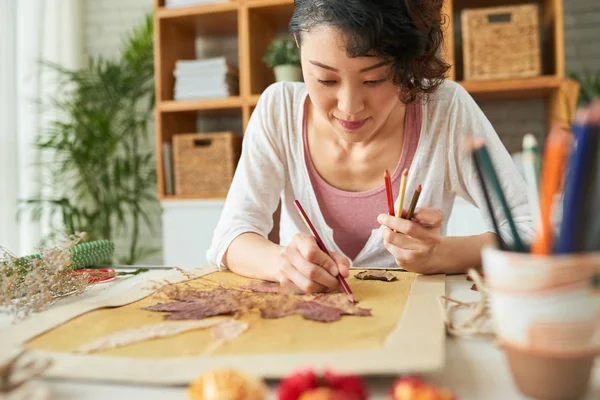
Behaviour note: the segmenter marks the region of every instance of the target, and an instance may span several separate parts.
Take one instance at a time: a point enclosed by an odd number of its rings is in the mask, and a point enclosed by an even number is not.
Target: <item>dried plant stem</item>
[[[476,270],[471,269],[468,274],[475,283],[481,296],[479,300],[474,302],[465,302],[450,298],[446,296],[440,296],[440,303],[444,312],[444,319],[447,331],[452,336],[462,337],[475,336],[484,336],[495,337],[495,332],[488,330],[484,330],[483,325],[489,320],[491,316],[489,307],[488,292],[480,276]],[[459,323],[455,313],[460,310],[471,310],[469,316]]]

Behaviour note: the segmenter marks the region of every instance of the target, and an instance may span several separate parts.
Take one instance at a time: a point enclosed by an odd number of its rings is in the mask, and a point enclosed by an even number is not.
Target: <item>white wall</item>
[[[17,234],[18,228],[16,219],[18,186],[17,179],[17,138],[16,109],[15,105],[16,93],[16,41],[15,37],[16,5],[13,1],[0,1],[0,118],[0,245],[4,246],[14,252],[18,252],[19,243]]]

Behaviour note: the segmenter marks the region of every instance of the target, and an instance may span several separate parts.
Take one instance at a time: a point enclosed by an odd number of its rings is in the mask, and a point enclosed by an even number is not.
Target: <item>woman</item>
[[[443,80],[448,67],[438,56],[442,42],[441,13],[442,0],[375,1],[371,0],[296,0],[294,13],[289,25],[300,49],[304,83],[275,83],[263,92],[247,127],[241,158],[207,257],[211,263],[244,276],[273,281],[300,292],[313,292],[338,288],[337,273],[346,277],[351,264],[358,268],[397,267],[423,274],[458,273],[480,265],[480,248],[495,241],[494,232],[468,237],[444,237],[444,229],[456,194],[485,210],[485,203],[470,154],[464,147],[465,140],[472,134],[484,137],[503,185],[515,221],[523,239],[530,240],[533,235],[524,182],[491,125],[466,91],[456,83]],[[421,184],[423,188],[414,217],[411,221],[388,215],[383,175],[385,169],[391,173],[394,199],[398,196],[401,171],[409,168],[405,210],[416,187]],[[294,206],[296,198],[302,205],[333,257],[328,256],[318,248]],[[281,199],[280,245],[266,238],[273,225],[273,215]],[[495,203],[495,212],[503,238],[510,243],[510,233],[500,205]]]

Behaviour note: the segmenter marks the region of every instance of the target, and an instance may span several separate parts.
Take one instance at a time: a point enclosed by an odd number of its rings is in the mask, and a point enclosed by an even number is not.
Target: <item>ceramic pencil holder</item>
[[[520,391],[533,398],[547,400],[580,398],[587,391],[595,357],[600,353],[600,290],[595,285],[595,275],[600,272],[600,253],[593,253],[577,255],[554,255],[544,256],[503,251],[488,246],[482,252],[482,257],[485,282],[489,295],[493,324],[499,341],[506,355],[513,379]]]

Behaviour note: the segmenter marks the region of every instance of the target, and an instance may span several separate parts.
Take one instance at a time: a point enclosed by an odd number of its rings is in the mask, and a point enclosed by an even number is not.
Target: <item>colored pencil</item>
[[[502,239],[496,217],[494,212],[489,194],[482,172],[481,167],[477,158],[474,154],[474,148],[471,146],[470,150],[472,154],[473,163],[474,163],[479,182],[482,188],[483,193],[488,212],[492,221],[493,227],[496,234],[496,240],[498,249],[506,251],[507,247]]]
[[[402,173],[398,198],[398,203],[396,215],[401,218],[402,218],[403,205],[404,201],[407,183],[408,177],[408,169],[404,169]]]
[[[388,207],[388,211],[389,215],[394,216],[393,192],[392,187],[390,174],[389,174],[388,170],[385,170],[384,175],[384,180],[386,192],[387,201]]]
[[[584,210],[585,215],[583,227],[584,236],[583,243],[583,250],[587,252],[595,252],[600,251],[600,219],[597,214],[597,209],[600,202],[600,99],[591,104],[590,109],[590,113],[589,124],[593,126],[594,132],[591,136],[592,149],[591,150],[591,165],[589,173],[588,185],[586,185],[587,191],[585,198],[586,202]]]
[[[576,142],[575,148],[569,160],[568,175],[565,184],[562,217],[560,228],[555,250],[559,254],[564,254],[576,252],[582,250],[584,235],[583,230],[584,204],[589,185],[589,173],[592,166],[591,160],[593,152],[593,137],[595,133],[594,126],[588,123],[589,113],[589,108],[582,108],[577,112],[572,129]]]
[[[538,229],[540,222],[540,204],[539,197],[540,175],[540,165],[539,148],[536,138],[531,134],[526,134],[523,139],[523,155],[522,159],[527,191],[528,202],[534,225]]]
[[[540,223],[537,229],[536,236],[530,250],[532,254],[550,254],[552,251],[554,236],[554,230],[552,225],[553,207],[557,195],[561,192],[565,166],[571,148],[572,138],[570,133],[558,127],[554,127],[550,132],[547,139],[543,159],[543,168],[540,186]]]
[[[333,260],[333,258],[330,253],[327,249],[307,215],[298,200],[295,200],[295,204],[298,211],[305,224],[310,231],[312,235],[315,239],[319,248]],[[350,288],[345,280],[339,272],[337,278],[340,285],[349,297],[352,303],[356,302],[355,298]]]
[[[500,182],[495,170],[490,156],[484,141],[479,140],[475,145],[475,154],[482,166],[482,171],[489,181],[497,196],[498,197],[503,209],[513,237],[514,243],[514,247],[517,252],[525,252],[526,249],[518,233],[515,222],[514,222],[511,211],[502,189]]]
[[[422,185],[419,185],[416,189],[413,196],[412,200],[407,213],[407,218],[405,219],[411,220],[413,217],[416,206],[417,203],[422,190]]]

